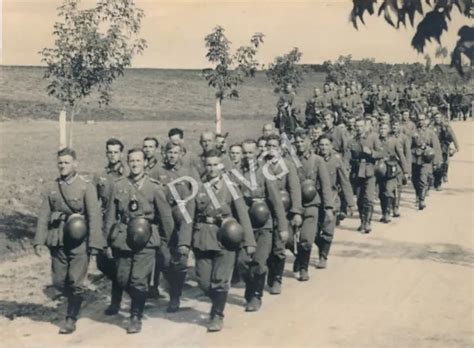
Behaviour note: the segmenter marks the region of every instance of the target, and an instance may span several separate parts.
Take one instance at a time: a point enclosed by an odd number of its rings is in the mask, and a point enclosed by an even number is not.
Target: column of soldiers
[[[403,186],[412,181],[419,211],[426,208],[426,199],[430,186],[438,190],[447,179],[449,159],[459,148],[454,132],[438,107],[400,109],[400,97],[392,85],[386,93],[382,108],[376,99],[366,103],[360,84],[353,83],[341,90],[332,84],[325,84],[322,93],[317,88],[307,104],[305,122],[285,122],[284,115],[293,117],[294,93],[290,87],[288,95],[280,104],[275,127],[269,123],[263,126],[261,137],[227,145],[227,135],[217,135],[210,131],[202,132],[200,139],[201,153],[191,153],[185,143],[183,130],[176,128],[169,130],[167,143],[162,148],[156,137],[144,137],[142,147],[129,149],[124,158],[124,143],[113,137],[105,142],[107,165],[89,181],[77,173],[78,161],[74,150],[66,147],[57,153],[58,178],[45,188],[34,243],[35,252],[40,256],[46,246],[51,256],[54,285],[63,292],[68,302],[66,318],[60,329],[61,334],[74,333],[84,296],[86,274],[91,257],[95,256],[98,268],[111,280],[111,301],[104,314],[113,316],[119,313],[124,292],[130,297],[130,320],[126,332],[140,333],[146,300],[159,297],[160,274],[167,281],[169,294],[168,313],[176,313],[179,309],[191,254],[194,259],[198,284],[211,301],[208,332],[222,331],[225,306],[232,279],[245,281],[245,311],[260,311],[266,284],[272,296],[282,293],[284,265],[289,252],[295,254],[293,268],[299,281],[308,281],[313,244],[318,248],[317,269],[326,269],[336,227],[357,208],[360,221],[359,232],[370,233],[375,205],[379,201],[382,223],[390,223],[392,217],[401,217],[400,204]],[[413,105],[418,103],[419,95],[412,85],[407,92]],[[386,92],[373,85],[374,94]]]

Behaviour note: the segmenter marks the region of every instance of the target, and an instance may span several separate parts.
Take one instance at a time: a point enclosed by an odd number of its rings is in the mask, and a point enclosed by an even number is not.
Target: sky
[[[175,68],[189,69],[208,67],[205,55],[204,37],[217,25],[223,26],[234,48],[246,44],[254,32],[264,32],[265,39],[257,57],[261,63],[269,64],[277,56],[288,52],[295,46],[303,52],[302,63],[317,64],[327,60],[335,60],[338,56],[350,54],[356,59],[373,58],[379,62],[397,63],[423,61],[423,54],[419,54],[409,46],[415,30],[410,27],[394,30],[380,17],[372,16],[366,18],[366,25],[361,25],[357,31],[348,20],[353,2],[349,0],[308,0],[304,1],[252,0],[136,0],[137,5],[145,11],[141,34],[147,41],[148,47],[142,55],[134,58],[132,67]],[[39,50],[53,45],[52,29],[57,17],[57,9],[62,0],[0,0],[2,4],[2,40],[0,65],[41,65]],[[455,46],[458,28],[470,21],[454,11],[448,33],[443,33],[442,44],[450,50]],[[433,57],[437,43],[428,44],[427,53],[431,54],[434,63],[443,62]]]

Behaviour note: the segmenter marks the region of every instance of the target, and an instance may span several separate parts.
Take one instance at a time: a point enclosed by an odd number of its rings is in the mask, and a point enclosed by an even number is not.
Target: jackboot
[[[254,290],[249,302],[247,303],[246,310],[248,312],[255,312],[259,310],[261,306],[262,302],[263,293],[265,285],[265,283],[266,273],[262,273],[264,274],[254,275]]]
[[[281,294],[283,275],[285,263],[285,259],[283,259],[275,258],[273,273],[274,273],[274,278],[273,283],[270,288],[269,290],[270,294],[275,295],[277,295]]]
[[[395,217],[399,217],[401,216],[400,211],[400,206],[401,192],[397,192],[393,200],[392,199],[393,212],[392,216]]]
[[[212,301],[211,319],[207,328],[208,332],[216,332],[221,331],[223,327],[224,311],[227,299],[228,291],[212,291],[213,293],[211,297]]]
[[[166,311],[169,313],[173,313],[179,310],[180,303],[180,299],[184,285],[186,276],[186,272],[176,272],[170,274],[169,278],[170,286],[170,301]]]
[[[79,316],[80,311],[83,300],[83,297],[80,295],[70,295],[68,298],[68,303],[67,310],[66,319],[64,323],[61,327],[59,331],[60,334],[69,334],[73,333],[76,329],[76,322]]]
[[[309,275],[308,271],[311,252],[311,250],[307,250],[303,248],[298,248],[300,249],[298,255],[300,258],[300,272],[298,280],[301,281],[308,281],[309,279]]]
[[[275,273],[276,263],[277,261],[275,256],[274,255],[270,255],[267,262],[268,274],[267,280],[267,284],[270,288],[274,285],[275,279]]]
[[[419,198],[419,202],[418,204],[419,210],[422,210],[426,208],[425,198],[426,196],[427,190],[426,188],[422,190],[421,191]]]
[[[109,316],[118,314],[120,309],[121,302],[123,293],[123,289],[119,286],[115,279],[112,281],[111,292],[111,303],[107,309],[105,309],[104,314]]]
[[[380,222],[384,223],[388,223],[391,221],[388,207],[389,201],[388,197],[382,196],[381,198],[380,196],[380,201],[382,213],[382,218],[381,216]]]
[[[365,223],[364,232],[367,234],[371,232],[371,223],[373,212],[373,207],[372,205],[368,205],[367,207],[366,205],[365,216]]]
[[[147,297],[147,293],[134,289],[130,292],[131,298],[131,316],[129,324],[127,328],[127,333],[131,334],[140,333],[142,326],[142,321],[141,321]]]
[[[316,267],[316,268],[320,269],[324,269],[327,268],[327,261],[329,253],[330,248],[332,243],[324,240],[325,241],[321,240],[320,242],[319,251],[319,261]]]

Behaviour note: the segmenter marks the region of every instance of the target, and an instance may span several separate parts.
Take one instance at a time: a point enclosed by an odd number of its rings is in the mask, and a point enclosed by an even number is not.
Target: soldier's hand
[[[249,255],[253,255],[256,251],[256,247],[252,246],[247,246],[246,249],[247,254]]]
[[[179,246],[177,250],[180,255],[184,255],[185,256],[189,254],[190,248],[187,246],[181,245],[183,246]]]
[[[43,245],[35,245],[34,247],[34,251],[36,256],[40,257],[45,253],[46,249],[47,248]]]
[[[105,250],[105,254],[108,259],[113,259],[112,247],[111,249],[111,247],[107,247]]]
[[[285,243],[288,241],[289,237],[289,232],[287,231],[280,231],[279,234],[281,241]]]
[[[325,221],[328,223],[332,222],[334,219],[334,213],[332,209],[325,209]]]
[[[298,227],[302,225],[302,218],[300,214],[295,214],[292,219],[292,225]]]

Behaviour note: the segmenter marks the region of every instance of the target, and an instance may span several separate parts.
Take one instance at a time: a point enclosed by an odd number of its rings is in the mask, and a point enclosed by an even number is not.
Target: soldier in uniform
[[[275,129],[274,129],[272,124],[270,123],[265,123],[262,128],[262,136],[265,137],[270,136],[268,135],[273,134],[275,133]]]
[[[394,138],[402,145],[403,153],[406,159],[408,175],[405,175],[401,170],[397,175],[397,188],[395,192],[395,197],[393,200],[392,213],[393,217],[400,217],[400,205],[402,190],[402,186],[406,184],[411,174],[412,153],[411,152],[411,137],[401,132],[400,122],[398,118],[392,118],[392,125],[391,136]]]
[[[232,167],[238,169],[239,171],[242,165],[242,145],[240,144],[232,144],[229,148],[229,156],[232,163]]]
[[[429,183],[429,179],[433,172],[433,165],[438,166],[442,161],[441,148],[438,138],[434,132],[427,127],[427,122],[425,114],[419,114],[417,128],[412,135],[412,180],[415,190],[418,202],[418,206],[419,210],[423,210],[426,206],[425,199],[427,192]]]
[[[270,135],[267,139],[267,147],[268,151],[267,162],[275,178],[278,188],[282,194],[290,198],[285,207],[287,214],[287,219],[292,223],[289,225],[299,227],[302,223],[302,217],[303,210],[301,200],[301,188],[297,170],[293,161],[283,156],[283,152],[281,148],[281,138],[277,135]],[[268,277],[267,282],[270,288],[269,290],[270,294],[277,295],[281,293],[281,289],[286,256],[285,252],[286,248],[286,243],[281,239],[279,234],[274,229],[272,251],[268,260]]]
[[[182,160],[183,152],[182,145],[170,142],[165,145],[165,159],[156,172],[158,177],[158,181],[163,185],[168,203],[171,207],[173,215],[175,228],[172,235],[162,236],[161,240],[161,244],[157,255],[159,271],[163,272],[169,284],[170,301],[167,310],[170,314],[179,310],[181,296],[186,276],[187,270],[188,257],[191,246],[192,228],[192,222],[191,217],[194,212],[194,207],[195,203],[193,199],[188,200],[180,206],[178,202],[186,199],[192,196],[193,185],[197,186],[200,181],[199,175],[194,167],[188,167],[183,165]],[[183,208],[187,213],[189,218],[187,222],[183,214]],[[171,192],[174,187],[175,193]]]
[[[206,131],[201,134],[200,139],[200,144],[202,149],[202,153],[191,159],[191,165],[195,167],[200,176],[203,176],[205,172],[205,153],[212,149],[216,149],[216,137],[214,132],[210,131]],[[221,158],[222,163],[228,171],[232,166],[231,161],[227,155],[223,154]]]
[[[267,138],[262,136],[263,137],[258,138],[257,140],[257,144],[258,152],[257,157],[259,160],[263,160],[265,159],[261,157],[266,154],[267,150],[267,146],[266,148],[267,142]]]
[[[295,137],[295,145],[298,158],[300,163],[297,166],[298,175],[300,179],[302,190],[303,220],[300,230],[293,236],[296,246],[296,257],[294,267],[294,271],[299,273],[298,281],[309,281],[309,276],[308,269],[312,247],[315,242],[318,224],[330,224],[334,219],[333,209],[334,204],[329,174],[324,159],[313,153],[309,137],[306,130],[300,128]]]
[[[335,117],[333,113],[329,111],[324,113],[324,125],[323,132],[327,135],[332,138],[333,150],[339,153],[344,160],[347,160],[348,151],[348,143],[346,135],[344,130],[339,127],[335,126]]]
[[[335,95],[332,90],[331,92],[330,85],[327,83],[325,83],[323,88],[322,101],[323,99],[322,104],[325,105],[325,108],[329,108],[331,107],[333,102],[333,97],[334,99]]]
[[[315,88],[313,92],[313,96],[306,102],[305,115],[305,125],[306,127],[317,124],[322,122],[321,111],[331,106],[331,103],[328,103],[327,99],[321,93],[320,88]]]
[[[119,139],[111,138],[106,141],[106,156],[108,161],[107,165],[101,173],[95,176],[93,182],[96,187],[98,196],[101,206],[102,215],[104,215],[107,209],[112,188],[115,182],[126,175],[124,166],[122,160],[124,145]],[[119,313],[123,290],[118,284],[116,280],[116,261],[113,256],[111,248],[107,248],[106,253],[100,253],[96,256],[97,268],[112,280],[111,293],[111,304],[104,312],[105,315],[114,315]]]
[[[353,106],[354,106],[353,115],[358,114],[363,114],[364,112],[364,106],[363,101],[361,95],[357,89],[357,87],[355,86],[351,86],[351,94]]]
[[[159,146],[159,142],[157,138],[153,137],[145,137],[143,141],[143,146],[142,148],[145,155],[146,162],[145,171],[150,177],[154,178],[156,175],[154,172],[158,169],[160,161],[158,152]]]
[[[355,205],[354,198],[354,194],[348,178],[346,167],[340,155],[332,149],[332,140],[328,135],[323,135],[318,139],[319,154],[325,161],[331,183],[332,195],[334,202],[333,212],[337,215],[341,206],[341,201],[347,202],[347,208],[351,216]],[[327,267],[327,261],[335,230],[337,220],[333,219],[329,221],[327,219],[318,225],[318,230],[315,241],[319,250],[319,261],[316,268],[323,269]],[[322,207],[320,207],[320,215],[324,214]],[[342,195],[342,199],[338,198]]]
[[[400,124],[401,132],[410,137],[416,129],[416,124],[411,120],[410,113],[408,110],[403,110],[401,115],[401,119]]]
[[[130,175],[117,181],[113,188],[105,220],[105,228],[107,239],[117,258],[117,280],[119,284],[131,297],[130,320],[127,330],[129,334],[141,332],[141,320],[147,296],[149,284],[148,280],[154,269],[156,250],[160,245],[163,236],[170,236],[174,229],[174,222],[171,209],[162,187],[158,181],[149,177],[145,172],[145,155],[142,149],[130,149],[128,153],[128,164],[130,171]]]
[[[189,166],[191,165],[191,161],[192,155],[188,150],[185,145],[184,138],[184,132],[182,129],[178,128],[171,128],[168,133],[168,137],[170,142],[176,144],[180,144],[182,149],[182,152],[181,161],[184,166]]]
[[[316,125],[308,127],[308,134],[310,138],[311,143],[314,149],[314,151],[317,155],[318,148],[318,146],[317,142],[320,136],[324,134],[323,130],[323,126],[320,124],[316,124]]]
[[[75,151],[69,148],[64,148],[57,153],[57,163],[60,176],[52,183],[48,185],[42,199],[33,246],[36,254],[40,257],[46,245],[51,255],[53,285],[65,295],[68,299],[66,318],[58,333],[69,334],[75,331],[78,318],[85,291],[84,282],[86,278],[90,255],[96,255],[105,248],[105,242],[102,230],[101,214],[96,191],[93,185],[77,174],[77,163]]]
[[[216,148],[221,151],[222,154],[227,156],[227,138],[229,133],[225,133],[227,134],[216,134]]]
[[[363,119],[357,119],[355,125],[356,134],[349,144],[351,172],[350,178],[353,189],[357,197],[357,205],[361,222],[358,231],[369,233],[371,232],[371,222],[373,211],[373,204],[375,196],[375,189],[376,183],[374,175],[374,165],[376,161],[382,157],[382,153],[380,143],[376,135],[372,133],[367,133],[365,129],[365,123]]]
[[[406,181],[409,174],[408,163],[407,163],[402,144],[398,139],[389,135],[390,128],[388,123],[381,123],[379,131],[379,139],[383,153],[383,160],[385,165],[386,171],[383,176],[378,178],[379,190],[379,197],[381,206],[382,214],[380,221],[384,223],[388,223],[391,221],[390,214],[394,205],[394,201],[397,196],[398,186],[398,177],[400,172],[402,172]]]
[[[422,98],[421,94],[416,87],[415,83],[411,83],[409,87],[406,89],[405,93],[405,97],[408,102],[411,111],[413,111],[416,113],[420,113],[422,110],[421,101],[422,103]]]
[[[253,255],[248,255],[245,251],[239,252],[239,264],[242,276],[246,284],[245,294],[246,304],[246,311],[251,312],[258,311],[261,306],[266,277],[268,269],[267,264],[268,259],[272,250],[272,239],[275,228],[283,244],[288,240],[288,229],[286,215],[280,193],[276,183],[269,178],[264,171],[263,162],[257,161],[257,145],[254,140],[250,139],[244,141],[242,145],[244,162],[242,169],[242,174],[245,179],[250,185],[241,181],[240,185],[244,199],[249,209],[253,229],[255,238],[257,244],[256,251]],[[259,205],[267,214],[267,216],[259,216],[254,211]]]
[[[459,144],[455,134],[448,122],[443,120],[441,113],[437,112],[434,115],[432,125],[431,127],[435,133],[438,137],[441,146],[442,156],[442,161],[441,165],[434,170],[434,186],[436,190],[440,190],[443,181],[447,183],[448,179],[449,157],[453,155],[454,153],[459,151]]]
[[[230,282],[236,258],[236,251],[223,245],[218,236],[220,225],[229,218],[235,217],[243,228],[243,240],[241,244],[247,255],[254,255],[256,244],[252,230],[247,208],[242,198],[238,187],[226,181],[223,177],[221,154],[217,149],[206,151],[206,169],[202,185],[196,197],[195,213],[192,244],[196,262],[196,273],[200,288],[211,298],[212,302],[208,332],[221,331],[223,326],[224,311],[230,286]],[[232,194],[232,190],[237,193],[237,197]]]

